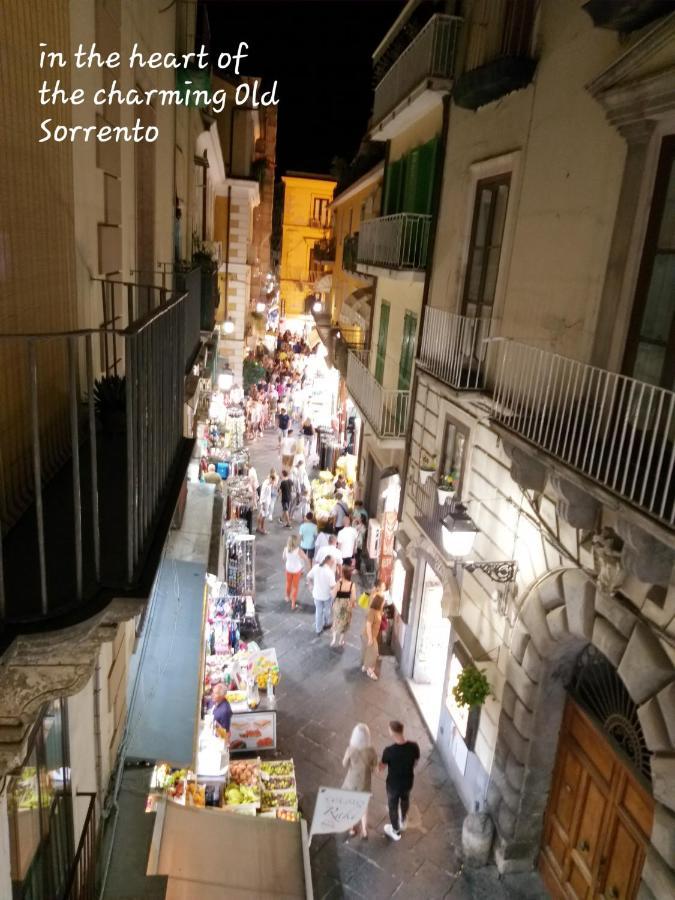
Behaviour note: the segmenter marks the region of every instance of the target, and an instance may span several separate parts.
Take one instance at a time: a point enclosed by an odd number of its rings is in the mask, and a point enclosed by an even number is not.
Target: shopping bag
[[[367,593],[363,592],[359,597],[357,602],[359,606],[363,609],[367,609],[369,605],[370,601],[370,597]]]

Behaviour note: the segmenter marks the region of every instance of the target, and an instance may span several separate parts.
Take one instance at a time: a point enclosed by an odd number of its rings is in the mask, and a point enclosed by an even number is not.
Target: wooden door
[[[403,336],[400,360],[398,390],[409,390],[411,381],[412,368],[416,347],[417,317],[412,313],[406,311],[404,319]]]
[[[381,301],[378,338],[376,353],[376,359],[375,378],[380,385],[383,383],[388,332],[390,307],[389,302]]]
[[[636,896],[653,816],[653,801],[650,794],[630,768],[616,753],[607,738],[573,700],[568,700],[562,725],[551,793],[545,819],[539,867],[547,887],[556,900],[629,900]]]

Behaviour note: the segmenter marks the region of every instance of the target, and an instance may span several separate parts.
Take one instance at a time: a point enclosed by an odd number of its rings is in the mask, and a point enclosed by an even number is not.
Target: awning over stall
[[[367,331],[369,327],[373,295],[373,289],[371,285],[357,290],[351,293],[344,301],[339,313],[339,323],[344,327],[354,326]]]
[[[258,816],[250,816],[214,809],[183,806],[169,800],[162,800],[158,806],[146,875],[168,875],[166,900],[220,900],[225,897],[229,900],[309,900],[313,897],[307,840],[306,824],[304,820],[294,823]]]

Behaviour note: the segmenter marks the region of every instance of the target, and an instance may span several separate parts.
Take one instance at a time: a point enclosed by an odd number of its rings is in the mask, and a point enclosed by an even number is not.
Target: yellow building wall
[[[318,198],[331,202],[336,182],[328,179],[286,176],[282,178],[284,185],[284,213],[282,223],[282,245],[280,275],[280,291],[285,317],[303,315],[305,311],[305,298],[312,290],[312,285],[309,279],[310,252],[316,242],[329,235],[329,228],[310,226],[310,221],[312,217],[314,200]]]

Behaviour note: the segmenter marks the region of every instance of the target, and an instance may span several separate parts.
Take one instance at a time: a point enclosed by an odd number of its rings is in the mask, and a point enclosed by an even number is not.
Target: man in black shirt
[[[293,493],[293,482],[290,477],[287,470],[282,470],[282,479],[279,486],[280,490],[282,509],[282,515],[279,521],[286,527],[290,527],[290,509]]]
[[[385,825],[384,832],[392,841],[400,841],[401,831],[406,829],[406,819],[409,807],[409,799],[414,779],[414,768],[420,757],[419,744],[405,740],[403,723],[396,721],[391,721],[388,726],[394,743],[385,748],[378,769],[382,771],[387,768],[386,786],[391,824]]]
[[[288,433],[290,418],[289,414],[286,411],[285,407],[281,407],[277,417],[278,421],[278,445],[281,446],[281,442],[283,438],[287,437]]]

